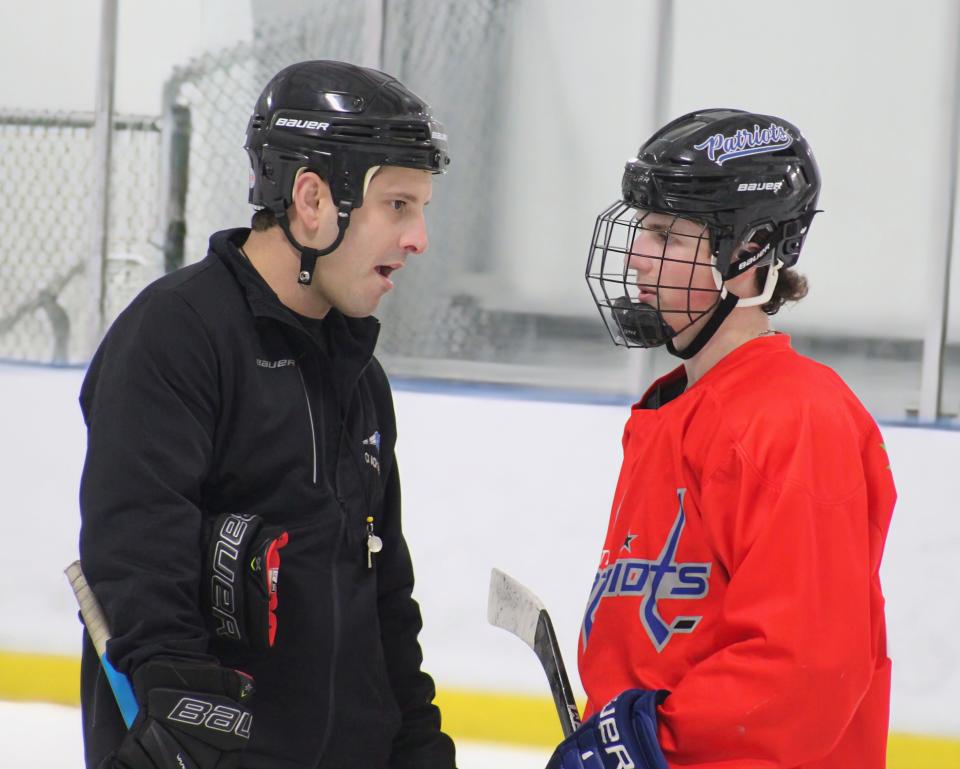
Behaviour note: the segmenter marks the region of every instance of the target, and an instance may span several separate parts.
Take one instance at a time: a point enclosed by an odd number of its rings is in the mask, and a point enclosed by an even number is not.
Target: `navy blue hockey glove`
[[[112,764],[113,769],[234,769],[249,740],[253,716],[244,703],[253,695],[253,679],[244,673],[215,665],[182,661],[150,660],[136,670],[133,677],[134,690],[140,705],[140,712],[120,746]]]
[[[559,745],[547,765],[547,769],[669,769],[658,742],[656,708],[667,696],[669,692],[634,689],[622,692]]]

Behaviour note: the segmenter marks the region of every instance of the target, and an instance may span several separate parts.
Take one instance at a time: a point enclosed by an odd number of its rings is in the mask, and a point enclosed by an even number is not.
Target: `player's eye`
[[[407,205],[407,201],[396,199],[391,201],[391,205],[395,211],[403,211]]]

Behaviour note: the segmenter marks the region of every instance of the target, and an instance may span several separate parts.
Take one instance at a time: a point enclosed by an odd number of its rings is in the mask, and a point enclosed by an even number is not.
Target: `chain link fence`
[[[431,213],[431,254],[405,271],[402,289],[384,307],[384,352],[403,358],[458,356],[477,347],[475,338],[482,325],[475,299],[456,284],[485,266],[495,214],[491,206],[456,203],[483,200],[494,171],[498,85],[505,77],[511,9],[517,0],[480,0],[450,5],[414,0],[377,4],[323,0],[298,16],[257,28],[252,41],[205,55],[174,72],[165,87],[163,115],[152,118],[116,118],[112,140],[104,291],[99,299],[89,265],[97,263],[92,240],[96,177],[92,114],[0,113],[0,173],[2,177],[0,268],[0,359],[82,364],[97,342],[88,338],[99,301],[107,325],[141,288],[165,271],[203,258],[213,231],[247,224],[252,210],[247,202],[249,165],[242,146],[250,110],[265,82],[284,66],[308,58],[369,61],[369,25],[379,25],[381,65],[430,101],[450,133],[456,172],[441,180]]]
[[[0,233],[0,359],[68,364],[85,362],[91,345],[88,336],[96,306],[86,279],[92,246],[91,198],[96,194],[93,169],[93,114],[22,112],[0,112]],[[112,319],[143,285],[162,273],[162,265],[144,222],[152,222],[157,193],[156,182],[160,132],[155,118],[119,117],[115,118],[110,193],[111,216],[105,272],[105,311]]]
[[[383,323],[378,352],[392,374],[558,386],[573,389],[622,392],[631,363],[609,344],[598,320],[489,307],[484,292],[495,269],[494,254],[508,196],[498,196],[507,156],[502,120],[508,104],[513,24],[520,0],[475,0],[441,5],[430,0],[393,0],[385,4],[321,0],[296,16],[258,27],[251,41],[205,55],[174,71],[164,87],[162,115],[152,118],[117,118],[112,143],[108,228],[103,294],[99,296],[88,266],[97,264],[93,243],[94,156],[92,115],[9,115],[0,120],[0,169],[6,206],[0,206],[5,239],[0,247],[0,359],[83,364],[99,340],[89,338],[101,302],[107,326],[138,291],[164,272],[203,258],[212,232],[248,224],[252,210],[247,202],[249,165],[243,146],[249,113],[264,84],[282,67],[311,57],[369,62],[370,29],[379,29],[379,65],[427,100],[449,132],[451,171],[437,181],[428,215],[430,250],[411,261],[377,312]]]
[[[297,61],[320,58],[353,61],[359,60],[365,4],[327,1],[313,4],[311,14],[272,26],[258,29],[253,40],[224,51],[208,54],[175,72],[167,87],[166,102],[189,109],[190,122],[188,187],[185,208],[186,236],[184,244],[184,262],[190,263],[206,256],[209,235],[219,230],[248,225],[253,210],[248,203],[249,163],[243,147],[247,125],[253,106],[263,87],[277,71]]]
[[[431,248],[426,258],[410,260],[396,291],[386,298],[378,314],[384,322],[379,351],[403,374],[434,370],[431,360],[495,358],[524,335],[515,333],[516,318],[491,318],[470,288],[471,279],[491,268],[489,256],[497,220],[496,202],[489,196],[497,171],[501,133],[497,128],[508,69],[511,15],[517,0],[479,0],[455,4],[439,4],[423,0],[386,3],[380,11],[382,67],[428,101],[448,130],[453,161],[450,174],[438,181],[429,217]],[[191,121],[184,255],[188,263],[204,256],[210,232],[247,223],[252,209],[246,204],[248,168],[242,147],[249,112],[264,83],[283,66],[309,57],[362,61],[362,31],[370,26],[371,4],[324,2],[295,24],[287,22],[258,31],[253,43],[208,56],[175,73],[169,95],[171,102],[189,108]]]
[[[104,270],[103,316],[107,326],[140,289],[164,272],[203,258],[212,232],[248,224],[252,210],[247,202],[249,164],[242,146],[250,110],[262,88],[275,72],[294,62],[310,58],[370,61],[369,30],[378,28],[380,65],[426,99],[448,130],[453,165],[449,174],[438,179],[428,216],[431,246],[427,255],[409,261],[396,290],[386,297],[378,313],[383,323],[379,351],[393,374],[536,382],[550,375],[537,368],[552,348],[603,350],[616,368],[624,363],[603,345],[602,327],[566,318],[486,309],[481,288],[495,265],[491,257],[504,202],[491,193],[502,173],[504,132],[499,130],[510,74],[511,28],[519,0],[479,0],[443,5],[426,0],[398,0],[381,4],[322,0],[300,14],[269,25],[259,25],[251,41],[205,55],[174,71],[163,89],[163,114],[154,118],[117,118],[112,141],[107,254]],[[93,115],[9,114],[0,117],[0,161],[4,200],[0,222],[6,235],[0,250],[0,359],[62,363],[84,363],[97,341],[89,338],[98,299],[88,265],[96,263],[93,248]],[[22,201],[35,201],[26,217]]]

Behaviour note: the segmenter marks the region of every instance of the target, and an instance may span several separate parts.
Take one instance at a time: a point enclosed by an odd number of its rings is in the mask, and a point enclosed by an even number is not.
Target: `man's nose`
[[[628,269],[636,270],[638,274],[644,275],[650,272],[654,269],[654,262],[655,258],[652,244],[653,238],[647,233],[640,231],[635,236],[630,246],[627,263]]]
[[[418,220],[404,231],[400,245],[406,252],[418,254],[422,253],[428,248],[428,238],[425,218],[422,214],[416,219]]]

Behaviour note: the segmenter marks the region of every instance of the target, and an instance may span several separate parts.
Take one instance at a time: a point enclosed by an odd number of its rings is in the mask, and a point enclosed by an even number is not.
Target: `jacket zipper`
[[[341,513],[337,539],[332,558],[331,580],[333,641],[329,672],[328,717],[319,755],[321,762],[332,734],[336,698],[335,694],[336,690],[335,679],[339,654],[341,616],[338,573],[336,562],[340,548],[346,534],[345,529],[348,517],[341,501],[339,472],[335,470],[332,489]],[[301,369],[297,365],[297,371],[300,378],[305,398],[310,426],[311,440],[313,455],[313,484],[317,485],[317,450],[315,424],[305,379]],[[350,410],[348,406],[339,442],[341,446],[348,437],[347,423]],[[347,450],[356,465],[362,479],[362,467],[348,445]],[[371,505],[366,487],[361,483],[365,498],[367,509]],[[366,367],[361,368],[361,376]]]
[[[312,451],[312,481],[315,486],[317,483],[317,450],[315,424],[314,420],[308,392],[303,374],[299,366],[297,366],[297,371],[300,378],[305,398],[310,428],[310,432]]]
[[[335,546],[331,559],[331,573],[330,578],[332,606],[332,632],[333,640],[330,658],[328,704],[328,714],[324,734],[319,753],[321,762],[332,734],[336,700],[336,691],[335,678],[338,665],[341,616],[338,571],[336,563],[345,534],[347,516],[340,500],[339,475],[335,472],[334,482],[332,490],[340,512],[340,524]],[[313,484],[317,485],[317,449],[315,423],[305,378],[299,365],[297,369],[300,378],[305,398],[310,426],[311,441],[313,454],[313,471],[312,476]],[[341,433],[341,440],[345,429]]]

